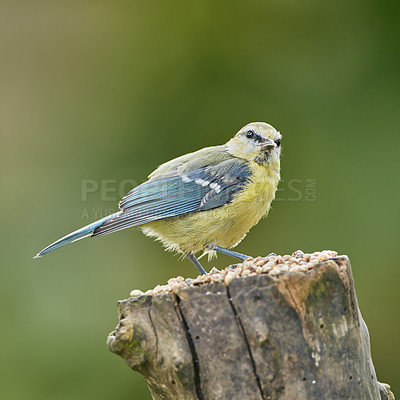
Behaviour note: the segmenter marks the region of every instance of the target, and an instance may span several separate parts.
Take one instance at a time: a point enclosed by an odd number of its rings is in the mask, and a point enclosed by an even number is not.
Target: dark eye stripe
[[[252,130],[250,130],[244,133],[247,138],[258,142],[262,142],[263,141],[262,137],[258,134],[257,134]]]

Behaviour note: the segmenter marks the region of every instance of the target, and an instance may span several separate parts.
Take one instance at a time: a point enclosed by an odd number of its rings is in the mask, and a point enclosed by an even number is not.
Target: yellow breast
[[[249,165],[252,171],[252,178],[246,185],[234,198],[232,202],[224,206],[211,210],[189,214],[153,222],[142,226],[144,233],[160,240],[169,250],[176,250],[184,253],[201,251],[205,246],[211,243],[227,248],[235,247],[246,235],[250,228],[256,224],[268,211],[271,203],[274,198],[279,180],[279,172],[268,165],[261,166],[254,162]]]

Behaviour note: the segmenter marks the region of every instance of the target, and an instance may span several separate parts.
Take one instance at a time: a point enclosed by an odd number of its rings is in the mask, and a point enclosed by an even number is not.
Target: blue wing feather
[[[231,201],[235,193],[242,189],[251,176],[251,171],[245,162],[237,159],[230,159],[214,165],[208,165],[185,173],[176,171],[174,175],[170,174],[164,177],[156,177],[131,190],[121,201],[119,205],[122,212],[95,229],[92,235],[94,237],[99,236],[130,227],[194,212],[200,212],[223,206]]]

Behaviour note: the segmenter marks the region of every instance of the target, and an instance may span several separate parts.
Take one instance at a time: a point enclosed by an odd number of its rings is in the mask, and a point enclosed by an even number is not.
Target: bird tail
[[[46,247],[37,254],[34,258],[38,258],[58,248],[86,237],[91,236],[96,228],[101,226],[105,222],[120,215],[121,211],[112,214],[107,216],[97,221],[79,229],[59,239],[53,243]]]

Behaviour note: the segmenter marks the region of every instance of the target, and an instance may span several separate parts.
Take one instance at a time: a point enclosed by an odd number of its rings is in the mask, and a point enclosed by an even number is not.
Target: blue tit
[[[48,253],[64,245],[88,236],[96,237],[139,225],[145,234],[160,240],[167,249],[176,251],[187,256],[202,274],[206,273],[195,255],[200,251],[213,254],[217,251],[244,260],[246,255],[229,250],[237,245],[246,235],[249,230],[267,213],[274,198],[280,178],[281,134],[270,125],[263,122],[254,122],[248,124],[238,131],[236,135],[225,144],[206,148],[181,156],[161,165],[149,175],[149,179],[126,194],[119,204],[119,211],[84,227],[56,241],[39,252],[35,258]]]

